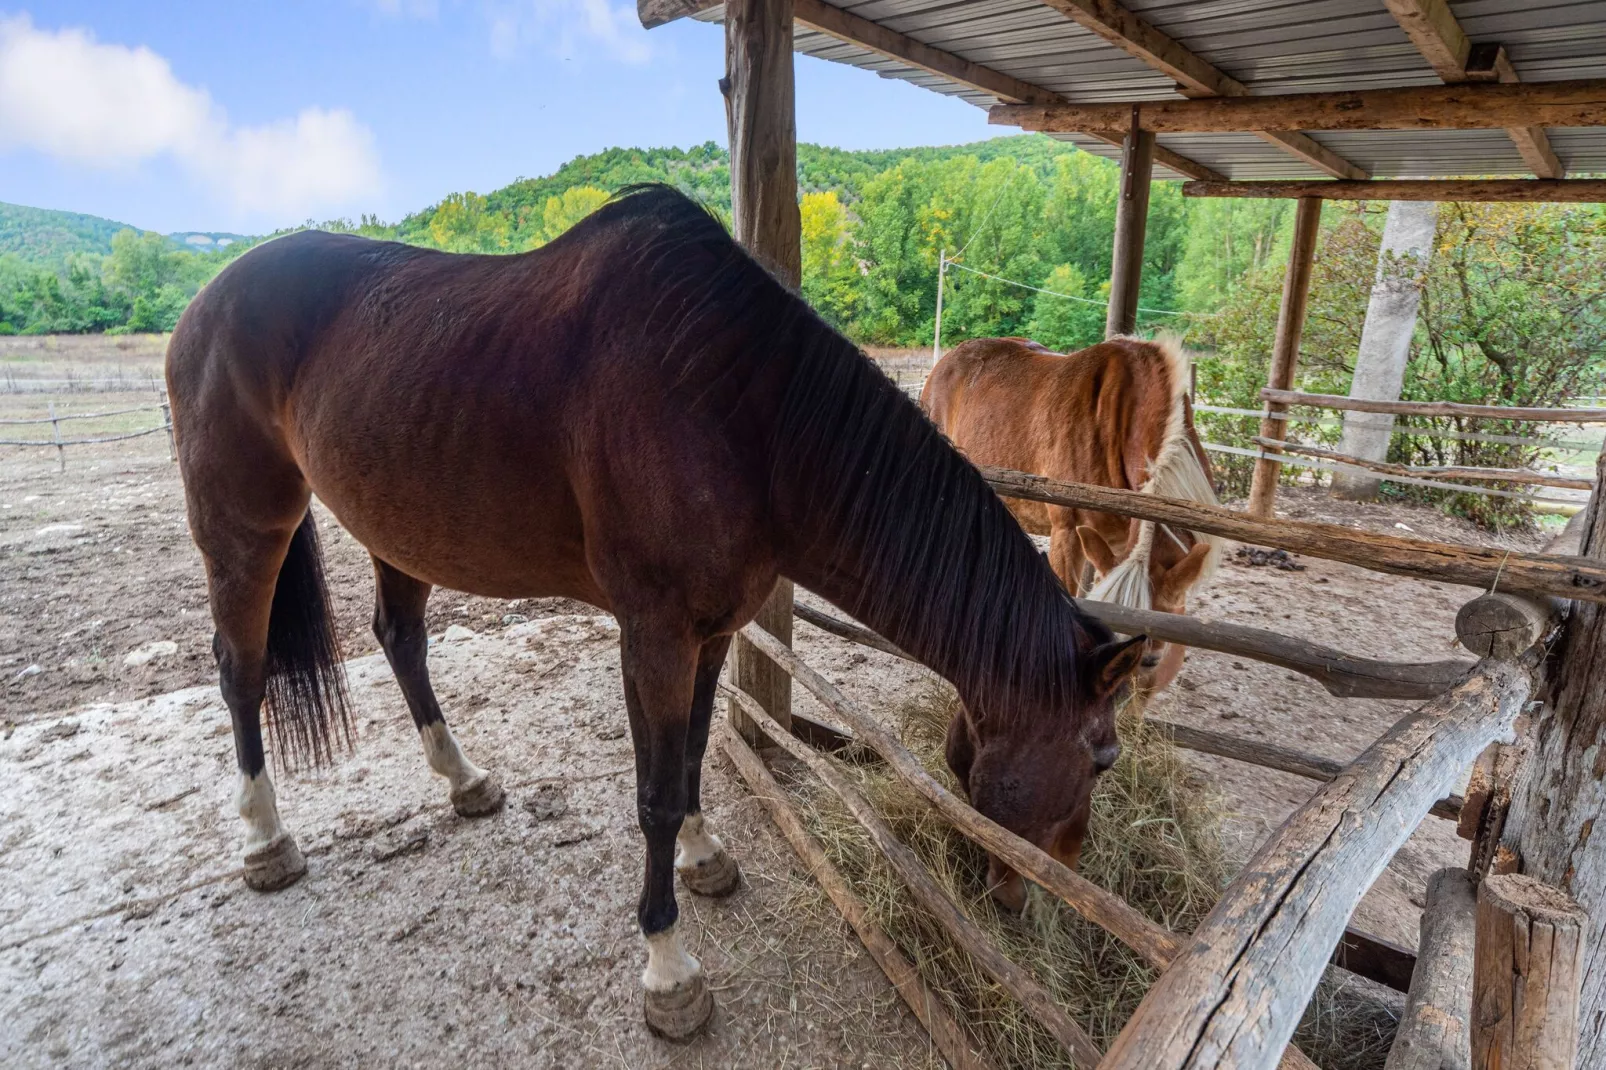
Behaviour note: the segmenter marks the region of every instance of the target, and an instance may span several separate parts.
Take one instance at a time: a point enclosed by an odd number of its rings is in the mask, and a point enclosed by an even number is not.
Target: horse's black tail
[[[353,733],[341,657],[330,612],[325,575],[314,519],[310,508],[293,536],[277,579],[271,609],[267,647],[267,708],[280,768],[291,769],[302,763],[317,766],[332,764],[337,736],[348,750],[352,747]]]

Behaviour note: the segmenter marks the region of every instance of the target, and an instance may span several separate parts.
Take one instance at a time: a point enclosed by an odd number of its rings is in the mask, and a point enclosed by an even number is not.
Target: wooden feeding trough
[[[1460,13],[1450,0],[1324,0],[1193,5],[1121,0],[980,0],[936,5],[920,0],[637,0],[644,26],[689,16],[725,24],[734,234],[783,280],[800,275],[792,50],[878,71],[991,108],[994,121],[1038,130],[1122,162],[1107,330],[1135,328],[1150,178],[1188,178],[1187,196],[1297,197],[1292,251],[1274,343],[1248,514],[1001,471],[987,473],[997,492],[1139,517],[1396,574],[1479,588],[1456,621],[1462,644],[1484,660],[1406,665],[1361,659],[1258,629],[1147,619],[1092,605],[1112,626],[1279,664],[1317,679],[1335,695],[1386,695],[1424,700],[1347,767],[1213,733],[1177,732],[1178,743],[1298,773],[1324,783],[1259,850],[1195,933],[1172,933],[977,813],[931,778],[902,744],[790,650],[793,590],[784,582],[737,641],[728,753],[955,1068],[988,1065],[812,842],[746,739],[766,739],[808,765],[859,821],[910,890],[992,977],[1016,996],[1081,1065],[1123,1070],[1310,1065],[1287,1043],[1335,947],[1354,968],[1387,974],[1388,953],[1344,932],[1352,907],[1418,822],[1431,813],[1455,819],[1474,845],[1468,870],[1435,881],[1392,1068],[1606,1066],[1606,971],[1580,971],[1585,949],[1606,940],[1606,838],[1593,836],[1606,788],[1606,515],[1599,484],[1572,546],[1523,555],[1272,519],[1279,467],[1294,448],[1284,431],[1289,404],[1338,404],[1292,391],[1323,199],[1606,201],[1606,181],[1567,178],[1568,170],[1606,171],[1606,7],[1550,0],[1492,0]],[[826,757],[800,740],[833,734],[793,719],[790,695],[795,680],[955,827],[1164,971],[1106,1053],[949,903]],[[828,631],[886,650],[891,646],[853,623],[800,609]],[[1494,411],[1499,419],[1600,419],[1599,413]],[[1240,81],[1210,58],[1230,54],[1259,74]],[[1465,800],[1450,791],[1476,762]],[[1534,177],[1465,179],[1493,172]]]

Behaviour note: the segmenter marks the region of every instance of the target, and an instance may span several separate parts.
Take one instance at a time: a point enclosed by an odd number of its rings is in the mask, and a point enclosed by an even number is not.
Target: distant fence
[[[170,407],[165,399],[161,404],[149,406],[138,406],[104,412],[81,414],[57,414],[54,401],[49,404],[49,415],[41,418],[0,420],[0,427],[51,425],[51,439],[0,439],[0,445],[26,447],[56,447],[61,468],[65,471],[66,459],[65,447],[118,442],[167,432],[170,459],[177,459],[173,437]],[[61,425],[66,422],[106,419],[140,412],[160,412],[162,421],[155,426],[121,434],[98,437],[66,438],[63,434]]]

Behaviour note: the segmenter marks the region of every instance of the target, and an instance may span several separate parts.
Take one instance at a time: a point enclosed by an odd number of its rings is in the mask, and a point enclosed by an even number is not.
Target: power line
[[[982,277],[1020,288],[1081,303],[1107,308],[1109,301],[1086,298],[1054,291],[1009,279],[963,265],[950,258],[946,261],[948,266]],[[1216,316],[1218,313],[1199,313],[1176,310],[1167,310],[1147,308],[1139,306],[1137,311],[1155,314],[1202,317],[1207,318]]]

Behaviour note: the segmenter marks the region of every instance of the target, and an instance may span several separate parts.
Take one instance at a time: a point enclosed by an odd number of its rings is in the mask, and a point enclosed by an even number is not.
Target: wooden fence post
[[[170,403],[164,398],[160,408],[168,442],[170,461],[176,461],[176,443],[173,428]]]
[[[1426,899],[1420,923],[1421,940],[1406,1007],[1385,1065],[1385,1070],[1468,1070],[1470,1063],[1469,1019],[1471,1010],[1476,900],[1475,887],[1463,869],[1450,868],[1437,871],[1428,882]]]
[[[48,403],[54,441],[57,446],[60,471],[65,472],[65,451],[55,405],[53,400]]]
[[[1106,337],[1132,334],[1136,328],[1137,305],[1144,257],[1146,228],[1155,145],[1155,134],[1139,129],[1135,107],[1132,124],[1123,143],[1120,195],[1117,204],[1112,262],[1111,286],[1107,314]]]
[[[1472,1025],[1472,1070],[1574,1070],[1578,1054],[1580,989],[1585,965],[1585,913],[1569,895],[1540,881],[1520,875],[1492,875],[1480,883],[1478,896]]]
[[[801,226],[797,195],[792,0],[729,0],[725,7],[726,75],[720,86],[726,98],[729,135],[733,232],[737,241],[790,287],[798,288],[801,276]],[[791,728],[791,677],[739,635],[735,641],[734,679],[783,727]],[[754,622],[788,646],[792,640],[793,586],[783,577],[761,609]],[[756,729],[733,703],[729,710],[733,725],[750,741],[757,740]]]
[[[1268,386],[1273,389],[1291,389],[1297,364],[1319,229],[1322,201],[1313,197],[1301,197],[1297,203],[1293,239],[1290,251],[1268,377]],[[1263,457],[1256,460],[1248,508],[1251,515],[1263,518],[1272,517],[1281,464]],[[1286,422],[1263,416],[1259,437],[1286,440]],[[1287,412],[1287,406],[1266,402],[1266,413]]]
[[[1606,948],[1606,794],[1606,670],[1606,605],[1573,600],[1548,671],[1546,704],[1534,716],[1526,767],[1515,787],[1501,845],[1523,873],[1570,894],[1586,912],[1585,940],[1592,948]],[[1597,965],[1583,975],[1578,1044],[1579,1067],[1606,1067],[1606,972]],[[1596,489],[1578,527],[1578,558],[1596,565],[1606,560],[1606,457],[1603,453],[1596,470]]]

